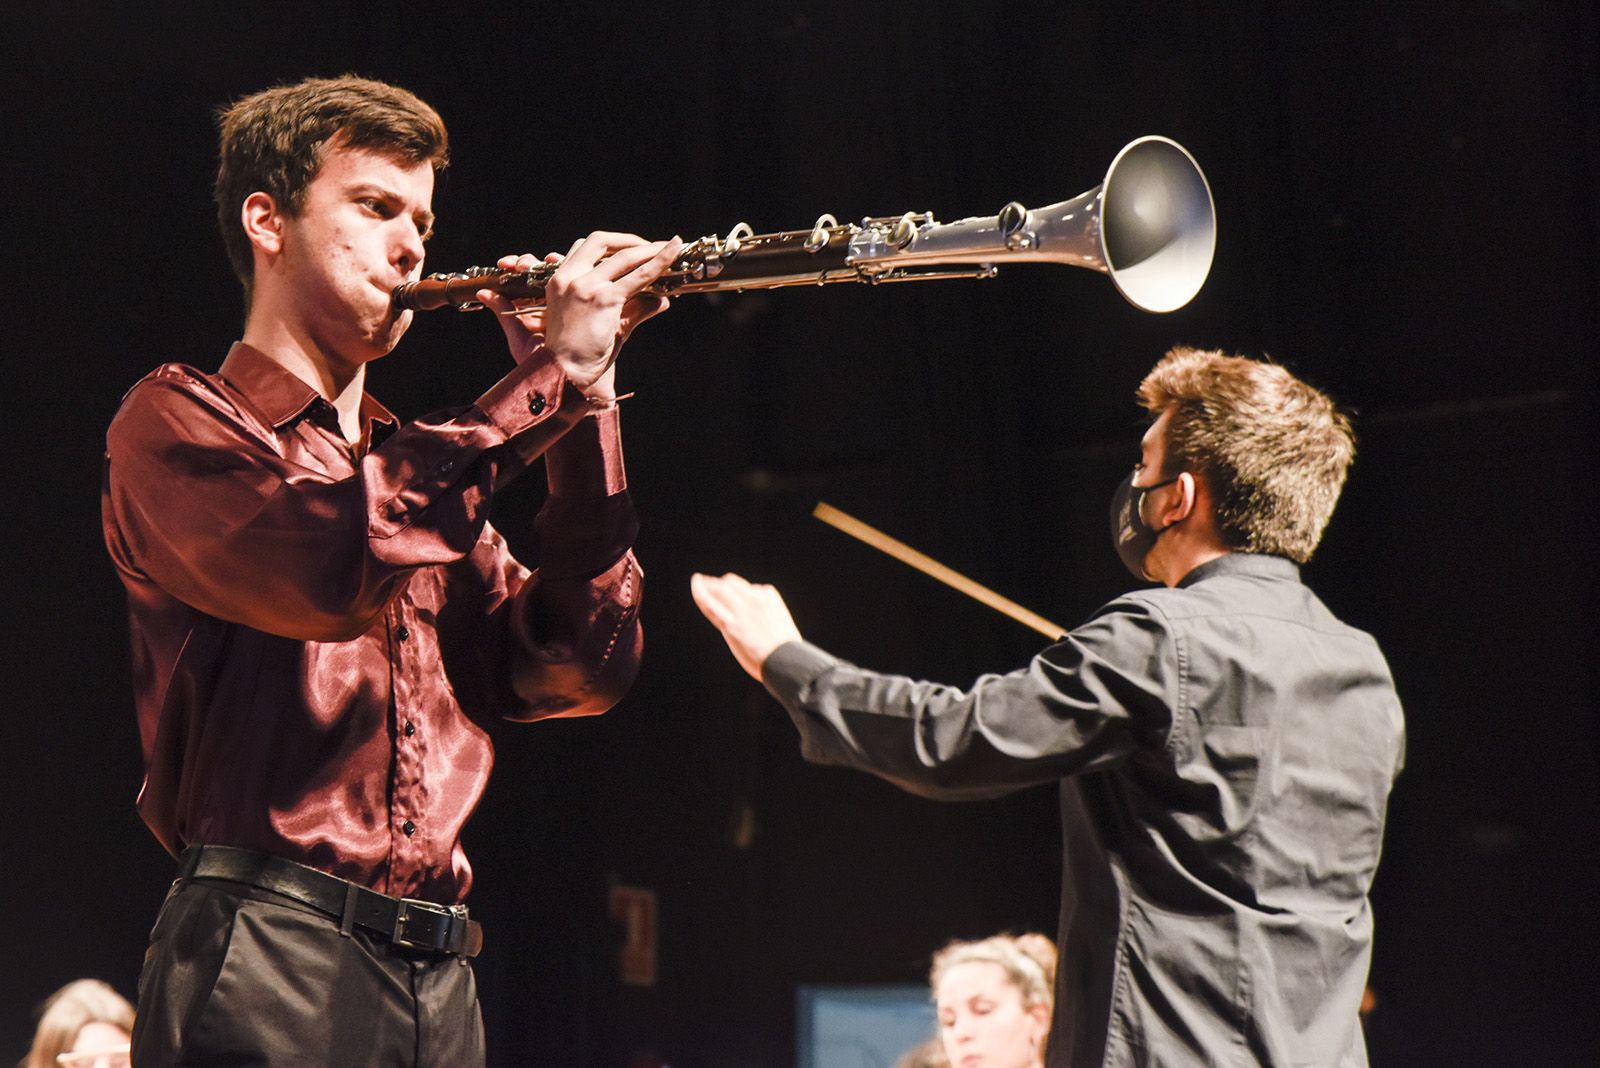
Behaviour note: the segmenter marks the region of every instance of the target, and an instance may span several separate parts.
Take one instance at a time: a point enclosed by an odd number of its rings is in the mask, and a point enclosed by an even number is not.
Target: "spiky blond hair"
[[[1229,546],[1242,551],[1277,554],[1303,564],[1312,557],[1337,502],[1356,448],[1350,422],[1325,395],[1272,362],[1176,346],[1148,374],[1137,391],[1141,404],[1155,415],[1172,410],[1165,442],[1167,477],[1184,467],[1200,472],[1214,496],[1218,531]]]

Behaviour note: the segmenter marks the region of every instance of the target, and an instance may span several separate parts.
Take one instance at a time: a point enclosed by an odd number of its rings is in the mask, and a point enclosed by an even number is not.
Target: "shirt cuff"
[[[508,438],[512,438],[553,417],[564,405],[573,403],[582,394],[564,388],[567,383],[566,377],[553,357],[543,346],[539,346],[513,370],[477,399],[476,405]]]
[[[606,497],[573,498],[549,496],[535,518],[538,570],[543,579],[589,578],[608,570],[632,548],[638,534],[638,520],[629,493],[623,492]]]
[[[841,663],[835,656],[804,640],[791,640],[781,645],[770,654],[762,665],[762,683],[773,697],[789,709],[801,707],[804,693],[816,679]]]
[[[615,406],[598,411],[592,418],[582,420],[550,448],[545,456],[547,479],[551,494],[560,497],[611,496],[627,489],[620,434],[619,414]]]

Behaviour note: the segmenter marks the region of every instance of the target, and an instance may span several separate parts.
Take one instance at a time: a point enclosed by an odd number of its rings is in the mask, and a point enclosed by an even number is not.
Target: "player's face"
[[[985,961],[971,961],[950,967],[942,977],[935,997],[944,1050],[953,1068],[1031,1068],[1039,1063],[1046,1024],[1042,1007],[1031,1010],[1024,1005],[1022,992],[1001,965]]]
[[[432,226],[433,167],[427,162],[410,163],[363,149],[333,148],[325,150],[321,168],[307,189],[300,213],[284,219],[284,267],[298,304],[297,316],[319,349],[340,362],[359,364],[383,356],[393,348],[410,324],[412,312],[396,312],[391,293],[398,284],[420,277],[424,254],[424,241]]]

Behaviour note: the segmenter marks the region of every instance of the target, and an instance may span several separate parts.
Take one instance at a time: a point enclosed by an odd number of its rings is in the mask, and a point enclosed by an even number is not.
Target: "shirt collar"
[[[1179,588],[1185,588],[1205,579],[1222,575],[1244,575],[1300,581],[1300,567],[1288,558],[1274,555],[1238,552],[1232,552],[1204,563],[1194,568],[1177,583]]]
[[[276,430],[302,415],[315,402],[323,398],[313,387],[260,351],[242,342],[235,342],[219,370],[220,376],[250,400]],[[370,429],[372,422],[394,425],[398,421],[385,407],[368,393],[362,392],[360,416],[364,427]]]

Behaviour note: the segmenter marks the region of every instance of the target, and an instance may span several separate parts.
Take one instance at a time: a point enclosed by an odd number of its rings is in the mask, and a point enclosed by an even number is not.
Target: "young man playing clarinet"
[[[109,428],[103,497],[104,536],[129,598],[136,707],[146,768],[139,812],[180,864],[155,927],[141,979],[132,1056],[144,1068],[209,1064],[373,1066],[484,1064],[482,1033],[471,966],[483,935],[462,904],[473,877],[457,836],[483,790],[493,758],[485,722],[600,714],[629,688],[640,656],[639,581],[613,385],[616,351],[634,327],[666,306],[644,290],[670,266],[681,244],[597,231],[559,258],[542,313],[501,317],[514,367],[476,401],[401,425],[365,391],[367,365],[391,352],[412,319],[390,299],[395,286],[421,276],[435,176],[447,163],[446,130],[433,108],[396,86],[346,76],[272,88],[224,110],[215,196],[221,230],[248,303],[243,335],[214,372],[169,362],[133,386]],[[524,567],[486,520],[493,495],[542,455],[551,492],[536,521],[538,560]],[[534,256],[513,256],[499,265],[531,268]],[[483,302],[504,313],[510,302],[484,292]]]

